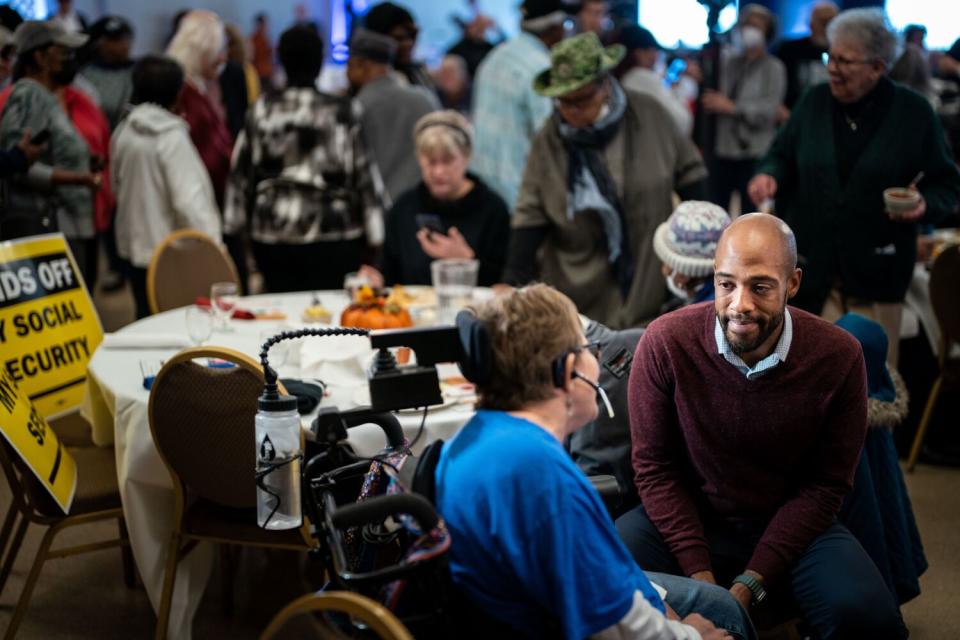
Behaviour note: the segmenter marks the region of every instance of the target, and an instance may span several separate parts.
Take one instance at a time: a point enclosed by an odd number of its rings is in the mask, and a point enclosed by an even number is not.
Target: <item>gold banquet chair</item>
[[[0,593],[4,588],[30,522],[48,527],[42,539],[4,637],[7,640],[13,639],[23,619],[43,565],[48,560],[121,546],[124,573],[128,587],[134,585],[134,566],[119,496],[114,449],[97,447],[66,447],[77,465],[77,483],[75,495],[69,514],[65,515],[36,480],[15,451],[4,440],[0,439],[0,463],[12,494],[12,503],[7,512],[0,535]],[[55,537],[67,528],[113,519],[118,522],[119,537],[99,542],[51,549]]]
[[[240,289],[240,278],[235,265],[229,254],[208,235],[193,229],[182,229],[168,235],[155,250],[147,270],[146,282],[148,303],[152,314],[193,304],[198,296],[209,296],[211,285],[217,282],[235,282]]]
[[[159,454],[171,476],[175,492],[175,525],[168,544],[164,580],[156,633],[157,640],[165,640],[177,569],[180,561],[200,542],[306,551],[314,546],[306,517],[301,528],[284,531],[262,530],[256,524],[255,446],[254,423],[258,398],[262,391],[263,375],[261,367],[245,354],[226,348],[196,347],[182,351],[166,362],[153,383],[148,410],[151,433]],[[215,358],[235,363],[231,369],[211,368],[193,361],[204,358]],[[225,588],[233,581],[224,577]]]
[[[929,287],[930,299],[941,333],[938,361],[940,372],[932,388],[913,442],[906,467],[908,472],[912,472],[915,468],[928,427],[945,379],[960,380],[960,359],[951,358],[951,352],[955,346],[960,345],[960,296],[957,292],[960,281],[960,244],[945,248],[936,259],[931,269]]]
[[[380,640],[413,640],[413,636],[401,622],[387,609],[373,600],[357,593],[345,591],[331,591],[305,595],[293,601],[277,614],[264,632],[260,635],[260,640],[271,640],[290,637],[290,629],[288,625],[299,616],[316,613],[327,614],[331,613],[344,614],[352,620],[358,621],[374,632]],[[326,622],[315,618],[309,622],[314,622],[314,632],[310,637],[327,639],[348,637],[339,632]]]

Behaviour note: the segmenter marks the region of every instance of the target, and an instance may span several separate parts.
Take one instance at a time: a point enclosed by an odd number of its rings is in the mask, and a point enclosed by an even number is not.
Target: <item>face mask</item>
[[[690,292],[676,284],[672,276],[666,276],[665,279],[666,285],[669,291],[677,298],[685,302],[692,300],[705,284],[702,283],[696,286],[692,292]]]
[[[741,35],[741,42],[744,49],[747,50],[761,48],[765,45],[765,35],[758,29],[751,26],[745,26],[740,29]]]
[[[658,54],[653,70],[658,76],[663,77],[665,74],[667,69],[666,65],[665,58],[662,54]]]

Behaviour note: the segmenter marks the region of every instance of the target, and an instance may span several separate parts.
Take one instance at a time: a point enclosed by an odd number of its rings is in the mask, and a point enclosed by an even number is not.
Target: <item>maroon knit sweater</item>
[[[866,432],[866,376],[861,347],[852,335],[815,316],[792,307],[793,339],[786,360],[752,382],[719,354],[714,335],[715,313],[712,301],[687,307],[653,321],[639,343],[632,367],[628,397],[636,483],[644,508],[668,544],[686,575],[712,568],[697,504],[724,518],[759,519],[768,523],[746,568],[758,571],[769,585],[784,576],[807,546],[831,524],[850,486]]]

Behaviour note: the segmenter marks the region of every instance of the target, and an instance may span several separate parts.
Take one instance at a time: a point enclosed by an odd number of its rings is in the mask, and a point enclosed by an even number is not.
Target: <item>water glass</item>
[[[201,345],[210,338],[213,328],[213,314],[212,309],[195,305],[186,308],[185,322],[188,336],[194,345]]]
[[[437,296],[438,308],[438,321],[442,324],[452,324],[458,312],[472,302],[473,291],[477,284],[479,262],[476,260],[454,259],[433,260],[431,267],[432,283]]]
[[[223,331],[230,331],[229,319],[232,315],[237,303],[238,297],[238,287],[236,283],[230,282],[220,282],[212,284],[211,288],[210,300],[217,322],[217,329]]]
[[[365,275],[355,272],[350,272],[345,275],[344,280],[343,287],[348,296],[351,301],[355,300],[356,292],[363,286],[372,286],[371,280]]]

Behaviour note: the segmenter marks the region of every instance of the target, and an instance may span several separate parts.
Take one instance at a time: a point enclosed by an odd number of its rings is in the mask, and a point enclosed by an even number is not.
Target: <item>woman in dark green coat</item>
[[[912,275],[916,254],[917,222],[935,222],[956,210],[960,196],[960,176],[948,153],[939,120],[924,97],[885,78],[896,49],[896,39],[880,10],[858,9],[843,12],[828,26],[830,83],[812,87],[800,100],[749,184],[750,197],[758,204],[776,196],[776,213],[788,222],[796,235],[804,276],[795,304],[833,321],[852,310],[880,322],[890,339],[889,362],[896,363],[901,305]],[[882,192],[889,187],[905,187],[923,170],[924,176],[917,186],[920,197],[916,208],[898,217],[887,213]]]

